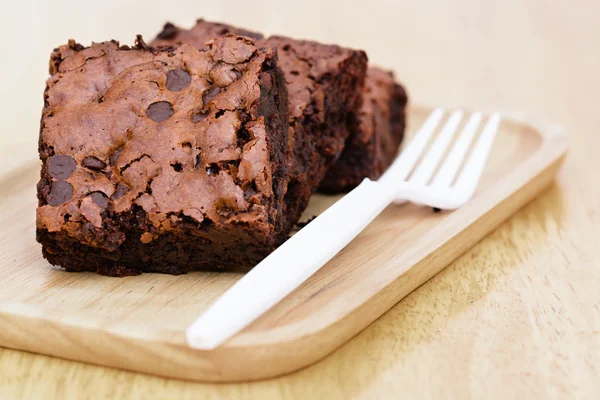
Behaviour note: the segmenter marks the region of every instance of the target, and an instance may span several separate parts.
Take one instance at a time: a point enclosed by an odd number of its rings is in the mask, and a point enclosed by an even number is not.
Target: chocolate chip
[[[118,184],[115,190],[115,191],[111,197],[114,200],[120,199],[121,198],[129,192],[130,190],[128,187],[122,184]]]
[[[177,92],[186,88],[191,84],[191,77],[189,73],[183,69],[179,68],[168,72],[166,85],[168,90]]]
[[[94,170],[102,170],[106,168],[106,164],[101,160],[94,156],[87,156],[89,157],[85,157],[82,161],[82,165],[87,168]]]
[[[104,194],[100,192],[94,192],[90,194],[91,199],[93,200],[95,204],[102,208],[106,208],[108,205],[109,201],[108,197]]]
[[[59,206],[67,201],[72,198],[73,192],[73,187],[67,182],[61,179],[60,179],[52,183],[51,189],[49,193],[46,197],[48,204],[52,206]]]
[[[71,176],[75,170],[76,166],[76,162],[72,157],[62,154],[51,156],[47,164],[48,168],[48,173],[53,177],[57,179],[65,179]]]
[[[212,99],[220,93],[221,89],[220,87],[216,86],[211,89],[207,91],[203,94],[203,102],[205,107],[209,104]]]
[[[192,115],[192,119],[194,123],[198,123],[202,121],[208,117],[208,112],[197,112]]]
[[[236,70],[232,70],[232,71],[234,75],[236,80],[238,80],[242,77],[242,73],[240,73],[240,72]]]
[[[156,122],[160,122],[164,121],[168,119],[173,115],[174,111],[171,103],[165,101],[161,101],[150,104],[147,110],[147,114],[149,118]]]

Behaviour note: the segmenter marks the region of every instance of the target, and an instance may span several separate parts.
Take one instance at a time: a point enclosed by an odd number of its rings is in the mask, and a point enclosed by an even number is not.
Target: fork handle
[[[186,331],[187,342],[192,348],[212,350],[244,328],[290,293],[311,276],[350,242],[379,214],[394,200],[394,191],[387,185],[366,179],[362,183],[294,235],[256,266],[210,306]]]

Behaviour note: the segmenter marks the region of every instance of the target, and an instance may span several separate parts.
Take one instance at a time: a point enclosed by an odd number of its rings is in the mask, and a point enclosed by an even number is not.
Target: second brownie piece
[[[367,58],[364,52],[351,50],[332,45],[323,45],[315,42],[298,40],[276,36],[258,42],[264,46],[275,47],[279,50],[281,68],[285,75],[289,97],[290,130],[294,133],[289,137],[294,149],[290,179],[286,195],[287,214],[298,218],[308,203],[309,198],[317,189],[342,152],[351,131],[348,121],[355,113],[361,102],[361,95],[367,63]]]
[[[350,123],[351,134],[340,157],[334,166],[328,172],[320,187],[321,191],[335,193],[349,190],[361,183],[363,179],[367,177],[373,180],[378,179],[394,160],[404,135],[406,120],[406,112],[407,96],[403,87],[396,83],[392,72],[385,71],[376,67],[370,67],[367,72],[361,108]]]
[[[283,198],[288,180],[287,94],[274,49],[258,49],[249,38],[231,36],[213,41],[203,52],[186,45],[162,51],[150,50],[139,38],[136,47],[119,46],[117,42],[94,43],[88,48],[72,42],[56,49],[52,55],[40,132],[41,179],[38,185],[37,238],[43,247],[43,254],[51,263],[72,271],[89,270],[111,275],[125,275],[148,271],[182,273],[192,269],[251,268],[288,237]]]
[[[257,42],[258,46],[278,48],[280,65],[285,77],[289,94],[289,141],[291,148],[289,163],[290,180],[285,194],[286,220],[288,224],[298,219],[308,203],[309,198],[316,190],[328,171],[339,157],[350,132],[348,122],[351,117],[359,108],[367,63],[367,58],[364,52],[310,41],[296,40],[279,36],[274,36]],[[155,46],[176,46],[186,43],[198,48],[203,48],[206,42],[216,35],[236,34],[260,37],[261,35],[230,26],[199,20],[191,30],[180,29],[169,23],[151,44]]]

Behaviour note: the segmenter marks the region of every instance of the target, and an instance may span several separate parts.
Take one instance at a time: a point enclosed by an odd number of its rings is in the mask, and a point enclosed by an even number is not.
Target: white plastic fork
[[[381,178],[377,182],[367,179],[303,228],[250,271],[209,307],[185,332],[189,347],[205,350],[212,350],[230,338],[284,298],[319,269],[353,239],[379,214],[393,201],[408,201],[441,209],[456,209],[465,204],[474,194],[492,146],[501,118],[496,112],[490,116],[464,165],[463,161],[470,149],[482,120],[482,113],[472,113],[453,146],[448,148],[463,117],[463,112],[459,110],[452,112],[433,143],[420,162],[420,158],[429,143],[445,113],[444,109],[435,109],[428,117],[409,144]]]

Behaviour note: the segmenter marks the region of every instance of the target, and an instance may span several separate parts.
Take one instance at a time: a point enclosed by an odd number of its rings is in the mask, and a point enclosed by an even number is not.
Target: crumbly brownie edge
[[[43,229],[37,229],[37,239],[42,245],[43,256],[52,264],[61,267],[70,272],[90,271],[112,276],[122,276],[135,275],[145,272],[155,272],[171,274],[182,274],[194,270],[218,271],[223,270],[248,270],[271,252],[275,246],[266,246],[260,237],[253,236],[251,232],[243,229],[233,229],[228,232],[217,230],[210,226],[200,226],[190,218],[183,215],[178,216],[180,221],[176,230],[161,235],[160,240],[155,240],[147,244],[142,243],[139,238],[146,230],[138,225],[140,220],[144,219],[144,211],[137,207],[133,210],[141,215],[130,214],[119,222],[125,225],[126,238],[124,244],[113,251],[108,251],[83,244],[63,232],[49,232]]]
[[[297,221],[307,206],[310,198],[343,151],[344,145],[350,134],[346,120],[356,112],[360,104],[361,90],[364,84],[365,74],[367,66],[367,55],[362,51],[351,51],[351,55],[342,62],[339,69],[339,73],[322,82],[320,89],[324,94],[324,117],[322,122],[313,118],[312,113],[306,113],[302,122],[293,127],[296,132],[294,153],[299,160],[312,159],[310,171],[303,171],[301,167],[291,177],[285,202],[286,206],[287,221]],[[303,142],[297,139],[304,137],[308,142]],[[314,109],[314,103],[307,109]]]
[[[271,165],[274,199],[273,207],[277,209],[277,214],[273,215],[270,222],[275,226],[275,247],[287,239],[289,231],[285,229],[289,225],[285,220],[284,210],[285,206],[284,199],[289,180],[288,159],[288,106],[288,95],[283,74],[277,64],[277,50],[273,48],[273,57],[264,65],[269,69],[263,72],[261,78],[262,83],[261,90],[261,103],[259,107],[259,114],[265,116],[265,127],[267,131],[267,146],[271,149],[283,149],[283,151],[271,151]]]
[[[394,81],[389,102],[390,120],[373,121],[376,129],[372,136],[366,143],[359,140],[360,134],[351,134],[340,157],[336,163],[329,171],[319,187],[320,192],[330,194],[336,194],[349,191],[361,183],[365,177],[376,181],[391,164],[395,158],[399,147],[404,137],[406,121],[407,94],[404,87]],[[353,114],[349,120],[349,126],[355,129],[361,129],[357,114]],[[382,144],[381,134],[387,134],[390,145],[385,148]],[[385,129],[381,129],[380,125],[387,125]],[[376,118],[372,114],[370,118]]]
[[[352,136],[348,138],[342,154],[333,167],[329,169],[324,179],[319,186],[319,192],[327,194],[338,194],[350,190],[361,182],[364,178],[377,179],[380,175],[377,169],[381,158],[378,152],[378,137],[373,134],[367,143],[357,143]]]

